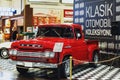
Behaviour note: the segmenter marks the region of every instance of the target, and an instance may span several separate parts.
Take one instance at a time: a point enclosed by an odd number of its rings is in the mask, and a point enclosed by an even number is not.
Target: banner
[[[120,4],[120,0],[88,0],[90,1],[86,0],[74,0],[74,23],[80,24],[82,25],[84,29],[86,39],[87,38],[96,38],[101,40],[102,39],[107,39],[105,38],[112,39],[113,39],[111,32],[111,23],[112,21],[116,21],[120,20],[120,5],[117,4]]]
[[[111,23],[114,22],[120,22],[120,0],[74,0],[74,8],[73,15],[74,13],[73,23],[78,24],[80,24],[83,28],[83,30],[85,34],[85,38],[88,39],[94,39],[99,41],[99,46],[101,50],[102,51],[106,53],[118,53],[119,50],[120,52],[120,35],[112,35],[111,32],[111,27],[112,29]]]

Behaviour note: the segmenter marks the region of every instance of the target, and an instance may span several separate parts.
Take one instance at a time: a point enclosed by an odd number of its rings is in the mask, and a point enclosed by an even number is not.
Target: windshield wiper
[[[51,29],[61,38],[62,38],[60,34],[54,29]]]
[[[44,34],[48,33],[49,31],[48,29],[47,31],[43,33],[40,35],[39,36],[39,37],[44,36]]]

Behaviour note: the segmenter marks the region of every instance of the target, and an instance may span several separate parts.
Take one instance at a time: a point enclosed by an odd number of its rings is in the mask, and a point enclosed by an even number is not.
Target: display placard
[[[63,43],[61,42],[56,42],[53,49],[53,52],[62,52],[63,47]]]

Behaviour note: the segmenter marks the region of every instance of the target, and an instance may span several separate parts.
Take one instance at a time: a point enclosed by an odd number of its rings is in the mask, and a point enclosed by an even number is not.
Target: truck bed
[[[94,45],[98,46],[99,45],[97,40],[93,40],[85,39],[85,40],[88,46],[89,45]]]

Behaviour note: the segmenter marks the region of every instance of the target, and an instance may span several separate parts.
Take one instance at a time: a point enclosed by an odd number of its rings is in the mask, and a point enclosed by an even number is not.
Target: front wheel
[[[24,74],[28,72],[28,68],[23,68],[17,65],[16,67],[17,71],[21,74]]]
[[[3,50],[2,48],[0,54],[3,59],[8,59],[9,57],[8,50],[4,48]]]
[[[61,76],[65,78],[67,78],[69,76],[70,72],[70,61],[69,57],[65,57],[63,60],[63,63],[61,67]],[[72,66],[73,66],[73,65],[72,64]]]

